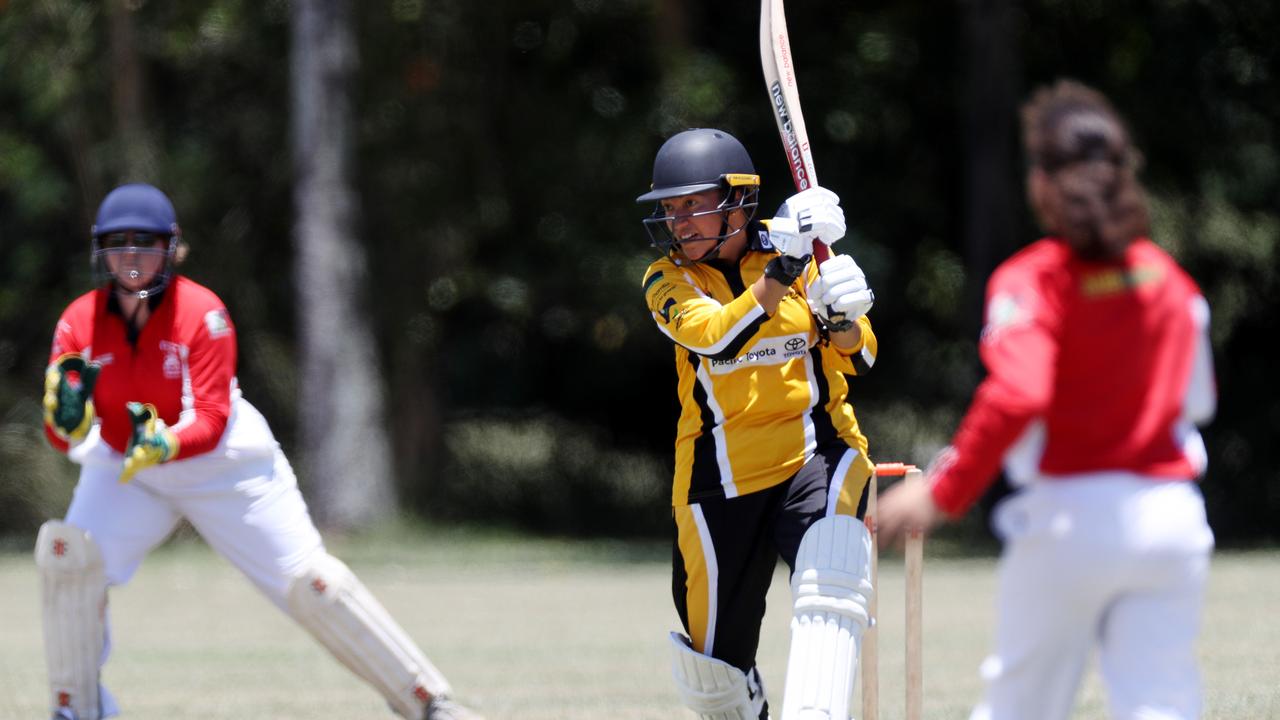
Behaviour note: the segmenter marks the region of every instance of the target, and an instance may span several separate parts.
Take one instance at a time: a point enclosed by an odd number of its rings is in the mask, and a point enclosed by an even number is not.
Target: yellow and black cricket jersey
[[[838,439],[858,451],[855,462],[865,464],[864,475],[872,473],[866,442],[847,399],[848,387],[844,374],[865,374],[874,363],[877,343],[867,317],[858,318],[863,340],[853,349],[840,349],[822,339],[806,299],[808,287],[818,276],[815,263],[798,279],[773,316],[767,315],[748,288],[762,275],[765,265],[776,255],[761,224],[750,225],[748,249],[738,264],[721,262],[677,265],[669,256],[655,261],[646,271],[643,283],[646,302],[659,329],[674,341],[681,412],[677,430],[672,505],[680,506],[711,499],[743,495],[779,484],[798,471],[817,449]]]

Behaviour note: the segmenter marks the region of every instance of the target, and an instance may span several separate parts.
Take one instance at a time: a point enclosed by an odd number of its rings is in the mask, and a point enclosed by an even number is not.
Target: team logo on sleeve
[[[992,296],[987,308],[984,328],[982,330],[982,340],[987,341],[992,340],[997,335],[1006,330],[1028,322],[1032,318],[1025,299],[1014,293],[1008,292],[999,292]]]
[[[204,321],[210,336],[214,338],[220,337],[229,333],[231,328],[227,314],[225,309],[219,308],[208,312],[204,317]]]
[[[676,299],[668,299],[666,303],[660,311],[660,315],[665,323],[670,323],[671,319],[671,309],[677,305]]]

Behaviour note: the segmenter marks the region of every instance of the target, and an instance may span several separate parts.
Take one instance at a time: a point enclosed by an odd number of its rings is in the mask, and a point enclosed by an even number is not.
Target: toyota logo
[[[785,342],[785,348],[789,351],[794,351],[806,346],[806,341],[801,338],[791,338]]]

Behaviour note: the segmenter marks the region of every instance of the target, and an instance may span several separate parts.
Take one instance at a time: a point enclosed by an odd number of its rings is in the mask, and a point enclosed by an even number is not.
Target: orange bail
[[[916,466],[899,462],[889,462],[885,463],[877,463],[875,467],[876,476],[895,477],[905,476],[910,471],[917,470]]]

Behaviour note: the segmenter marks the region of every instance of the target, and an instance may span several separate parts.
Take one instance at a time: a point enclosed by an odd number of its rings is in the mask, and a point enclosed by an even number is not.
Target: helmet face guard
[[[95,282],[99,285],[113,283],[116,292],[145,299],[158,294],[166,288],[172,278],[179,240],[177,235],[160,236],[147,233],[132,234],[128,243],[120,244],[109,239],[120,233],[113,233],[106,236],[95,236],[91,242],[91,267]],[[151,280],[145,287],[134,289],[128,288],[122,283],[123,279],[135,280],[140,279],[149,259],[159,260],[157,269],[151,273]],[[156,248],[156,240],[162,237],[166,240],[164,248]],[[113,272],[112,263],[116,268]]]
[[[719,213],[723,217],[719,235],[700,238],[719,241],[716,247],[698,261],[713,259],[728,238],[743,229],[754,216],[758,201],[759,178],[747,151],[737,139],[724,131],[707,128],[685,130],[670,137],[660,148],[655,157],[651,190],[637,198],[638,203],[657,202],[654,213],[642,221],[653,245],[669,255],[679,253],[679,241],[673,233],[674,220]],[[662,204],[664,200],[717,189],[723,190],[723,198],[715,209],[677,216],[668,215]],[[742,227],[730,228],[729,215],[739,208],[747,214]]]
[[[110,192],[100,204],[91,233],[91,269],[98,284],[113,282],[117,292],[147,299],[164,290],[173,276],[180,239],[180,232],[172,202],[162,191],[148,184],[134,183],[119,186]],[[126,288],[121,279],[138,280],[145,270],[151,272],[147,258],[163,258],[146,287],[137,289]]]
[[[757,175],[731,175],[721,179],[726,195],[716,208],[686,214],[668,215],[662,204],[663,198],[657,201],[653,214],[643,219],[642,223],[648,234],[652,245],[665,255],[679,255],[682,263],[696,263],[716,258],[725,241],[745,227],[754,216],[758,205],[759,183]],[[679,248],[680,241],[673,232],[676,220],[719,214],[722,220],[719,234],[712,236],[700,236],[699,240],[714,240],[718,242],[713,249],[697,260],[686,258]],[[742,224],[736,227],[730,226],[730,214],[737,209],[746,213]]]

